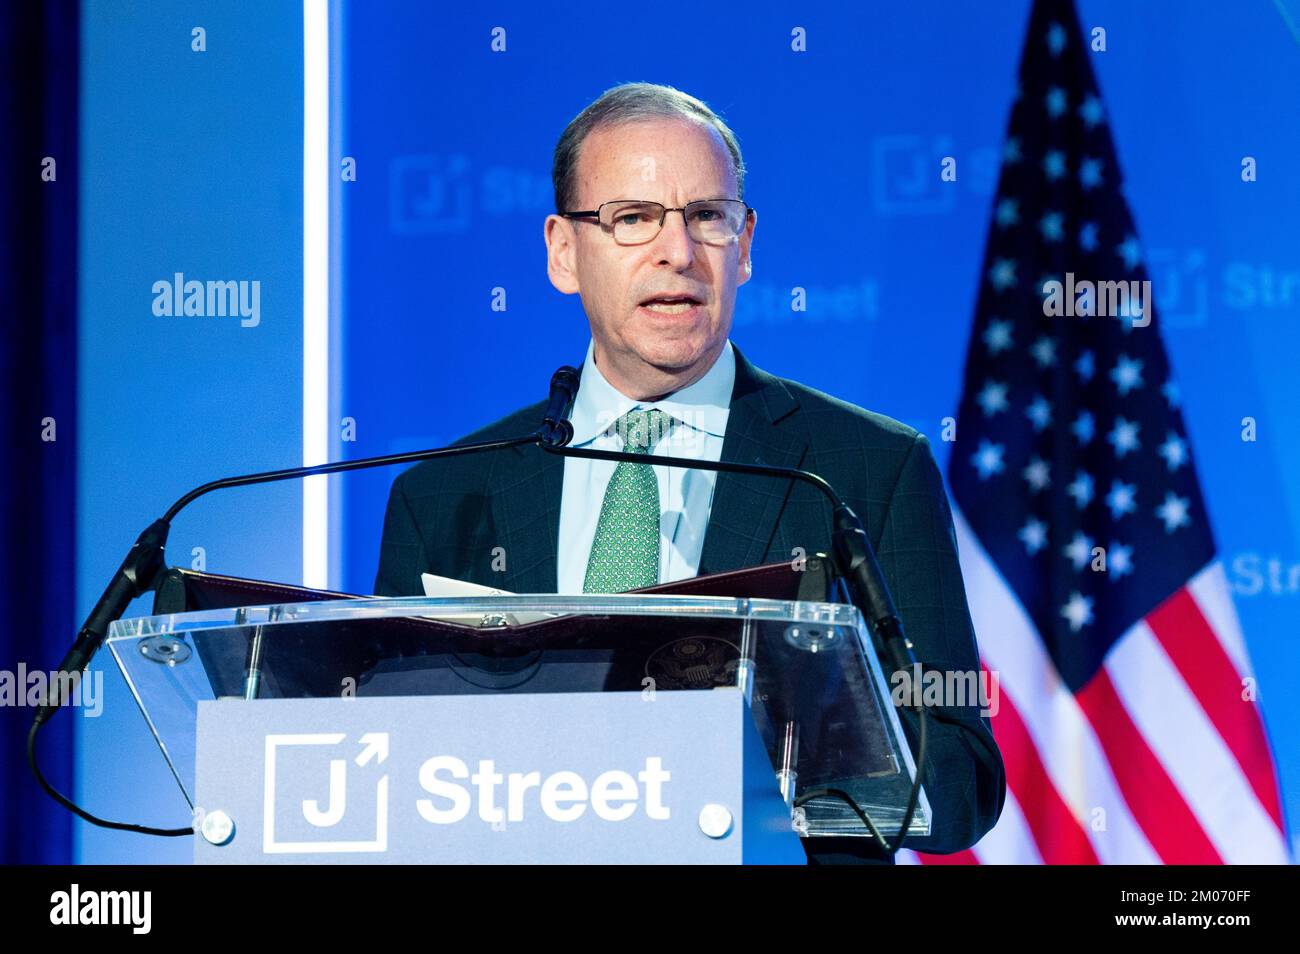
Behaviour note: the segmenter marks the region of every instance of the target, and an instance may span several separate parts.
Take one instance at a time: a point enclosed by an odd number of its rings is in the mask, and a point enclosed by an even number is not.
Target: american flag
[[[1031,15],[990,228],[949,474],[961,559],[984,667],[997,678],[997,708],[990,720],[1007,769],[1008,794],[1001,820],[973,849],[951,856],[913,855],[899,860],[933,863],[1269,863],[1289,860],[1274,766],[1254,694],[1254,676],[1211,532],[1174,383],[1150,299],[1111,314],[1050,317],[1044,313],[1051,282],[1145,281],[1147,274],[1089,52],[1071,0],[1036,0]]]

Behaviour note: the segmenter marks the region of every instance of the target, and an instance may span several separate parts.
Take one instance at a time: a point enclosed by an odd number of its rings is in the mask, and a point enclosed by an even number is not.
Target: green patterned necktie
[[[607,487],[586,570],[583,592],[592,593],[616,593],[658,583],[659,574],[660,532],[660,506],[657,478],[651,465],[624,461],[618,464]],[[673,420],[664,410],[631,410],[616,422],[628,453],[646,454],[672,425]]]

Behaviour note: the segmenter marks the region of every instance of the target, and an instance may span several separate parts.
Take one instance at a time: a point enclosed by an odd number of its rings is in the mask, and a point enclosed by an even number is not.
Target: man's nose
[[[655,252],[658,261],[667,263],[679,270],[687,268],[692,264],[694,255],[694,242],[687,232],[684,211],[668,210],[661,230],[655,241]]]

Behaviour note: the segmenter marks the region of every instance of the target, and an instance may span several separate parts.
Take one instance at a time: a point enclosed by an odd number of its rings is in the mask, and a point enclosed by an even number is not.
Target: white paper
[[[475,597],[516,595],[509,591],[427,573],[422,573],[421,578],[425,595],[431,597]],[[542,613],[513,613],[504,615],[510,625],[520,625],[544,619],[553,618],[562,614]],[[479,613],[466,614],[428,615],[426,618],[478,625],[484,616]]]

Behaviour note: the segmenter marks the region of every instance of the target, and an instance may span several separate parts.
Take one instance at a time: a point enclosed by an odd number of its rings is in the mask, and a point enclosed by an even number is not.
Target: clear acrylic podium
[[[480,598],[355,598],[206,610],[115,621],[107,642],[196,820],[196,860],[201,863],[525,863],[804,863],[799,838],[870,835],[850,806],[833,797],[817,797],[794,809],[798,795],[828,786],[848,792],[888,839],[898,834],[915,769],[862,617],[854,607],[836,603],[698,596],[628,594],[607,596],[522,595]],[[928,835],[930,812],[923,791],[908,832]]]

